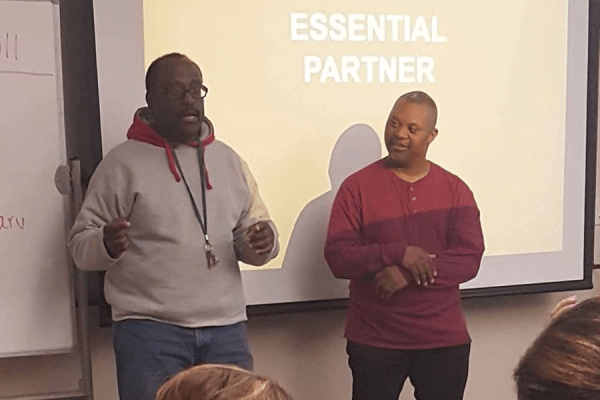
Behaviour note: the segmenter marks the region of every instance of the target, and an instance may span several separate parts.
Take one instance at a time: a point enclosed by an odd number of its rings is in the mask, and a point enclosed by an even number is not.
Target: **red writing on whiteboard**
[[[25,217],[5,216],[0,216],[0,231],[5,230],[12,230],[16,229],[25,230]]]
[[[11,60],[18,61],[18,34],[4,33],[0,33],[0,61],[3,59],[7,59]]]

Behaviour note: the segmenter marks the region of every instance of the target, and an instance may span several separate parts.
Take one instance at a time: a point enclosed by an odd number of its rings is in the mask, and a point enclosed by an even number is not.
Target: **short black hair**
[[[411,103],[421,104],[425,104],[429,106],[432,110],[433,115],[433,128],[435,128],[437,121],[437,106],[434,100],[426,93],[422,91],[413,91],[404,94],[397,99],[397,101],[405,100]]]
[[[149,91],[149,88],[153,86],[156,79],[157,72],[159,64],[164,60],[175,59],[186,60],[191,62],[195,65],[200,69],[190,58],[183,54],[174,52],[162,56],[156,59],[152,62],[148,68],[146,73],[145,80],[146,91]]]

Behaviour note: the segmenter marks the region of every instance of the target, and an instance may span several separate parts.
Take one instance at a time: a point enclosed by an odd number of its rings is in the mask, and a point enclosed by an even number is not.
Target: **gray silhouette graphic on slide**
[[[335,279],[329,269],[324,258],[324,247],[328,222],[333,201],[341,184],[348,176],[366,166],[380,159],[382,153],[381,142],[379,137],[371,126],[364,124],[356,124],[351,126],[342,133],[333,148],[328,171],[331,185],[331,190],[310,201],[301,212],[294,226],[283,262],[283,269],[294,276],[294,287],[308,300],[317,300],[343,298],[348,297],[348,281]]]

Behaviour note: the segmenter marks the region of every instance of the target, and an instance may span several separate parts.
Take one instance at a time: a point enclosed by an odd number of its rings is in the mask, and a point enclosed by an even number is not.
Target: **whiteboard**
[[[59,8],[50,1],[22,1],[0,0],[0,161],[0,330],[0,357],[7,357],[64,352],[71,350],[74,346],[73,301],[66,246],[66,228],[67,212],[66,201],[54,185],[54,174],[58,166],[65,163],[65,151],[59,35]]]

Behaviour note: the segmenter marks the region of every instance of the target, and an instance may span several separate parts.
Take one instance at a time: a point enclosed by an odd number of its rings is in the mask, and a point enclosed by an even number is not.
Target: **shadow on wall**
[[[324,259],[324,247],[331,208],[336,194],[341,184],[348,176],[381,158],[382,151],[380,138],[371,126],[364,124],[356,124],[351,126],[342,133],[333,148],[328,171],[331,185],[331,189],[327,192],[310,201],[300,213],[293,229],[283,262],[283,270],[293,271],[298,279],[295,284],[301,293],[310,293],[313,299],[336,298],[344,298],[348,296],[348,282],[344,280],[339,280],[333,277]]]

